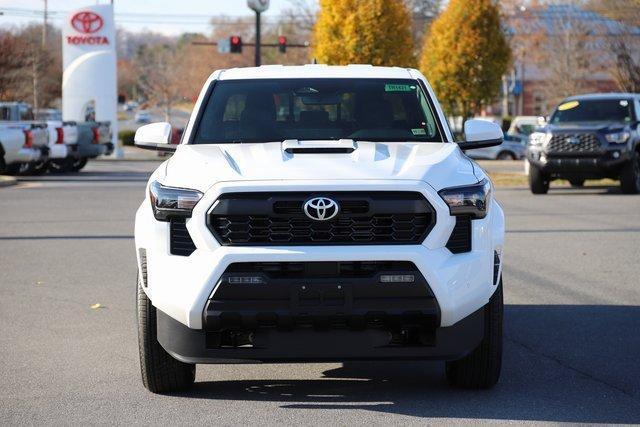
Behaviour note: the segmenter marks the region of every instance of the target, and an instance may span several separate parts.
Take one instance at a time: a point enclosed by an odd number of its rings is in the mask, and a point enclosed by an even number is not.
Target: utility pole
[[[256,25],[255,48],[255,65],[256,67],[261,65],[261,13],[265,11],[269,8],[270,0],[247,0],[247,6],[251,9],[256,13]]]
[[[255,48],[255,66],[257,67],[261,65],[261,13],[256,10],[256,25]]]
[[[48,0],[44,0],[44,17],[43,15],[44,20],[42,34],[42,47],[45,48],[46,44],[47,34],[47,30],[48,10]]]

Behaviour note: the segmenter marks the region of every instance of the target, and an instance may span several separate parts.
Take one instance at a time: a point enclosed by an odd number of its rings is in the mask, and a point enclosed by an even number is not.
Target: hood
[[[476,182],[473,167],[470,161],[454,143],[394,143],[360,142],[354,143],[354,150],[349,153],[292,153],[285,151],[281,142],[268,143],[180,145],[166,165],[166,174],[161,180],[164,185],[196,189],[204,192],[217,182],[230,181],[302,180],[419,180],[427,182],[437,190],[445,187]]]
[[[583,123],[577,122],[575,123],[553,124],[548,124],[540,130],[544,132],[547,131],[553,133],[555,132],[560,133],[587,132],[608,133],[610,132],[624,129],[627,125],[617,122],[596,122],[598,123],[588,122]]]

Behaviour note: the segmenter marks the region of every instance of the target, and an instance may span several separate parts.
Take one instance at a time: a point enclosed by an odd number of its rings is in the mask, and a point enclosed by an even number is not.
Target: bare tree
[[[621,90],[627,92],[640,93],[640,61],[638,57],[638,53],[640,49],[638,37],[622,36],[610,41],[610,46],[616,58],[615,67],[613,71],[613,75]]]
[[[175,47],[168,45],[161,45],[148,48],[143,46],[138,53],[138,62],[140,80],[139,84],[150,102],[158,103],[164,109],[165,121],[169,122],[171,118],[172,109],[175,104],[183,98],[180,91],[183,78],[181,66],[181,59],[177,53]]]

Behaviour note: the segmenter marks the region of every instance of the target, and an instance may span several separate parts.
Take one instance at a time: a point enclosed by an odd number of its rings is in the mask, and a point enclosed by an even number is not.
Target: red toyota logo
[[[99,15],[93,12],[88,11],[84,11],[75,14],[71,19],[71,24],[75,30],[84,33],[88,34],[97,32],[103,27],[104,23],[103,18]]]

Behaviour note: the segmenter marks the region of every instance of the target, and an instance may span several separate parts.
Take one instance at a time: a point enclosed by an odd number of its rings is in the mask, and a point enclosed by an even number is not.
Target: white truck
[[[15,102],[0,102],[0,145],[4,158],[0,163],[5,163],[6,172],[10,174],[22,174],[27,175],[45,172],[50,153],[49,142],[49,133],[46,122],[34,122],[33,112],[27,104]],[[22,131],[22,137],[19,136]]]
[[[175,153],[152,173],[135,219],[135,242],[138,265],[137,296],[139,348],[143,384],[152,392],[161,393],[184,389],[194,384],[196,364],[411,359],[446,361],[446,375],[452,386],[488,389],[499,380],[502,347],[504,215],[487,174],[461,151],[501,144],[503,133],[497,124],[472,119],[464,124],[467,141],[455,143],[445,117],[425,77],[418,70],[390,67],[305,65],[216,70],[203,86],[180,145],[170,145],[171,124],[157,123],[139,127],[135,137],[136,146]]]

